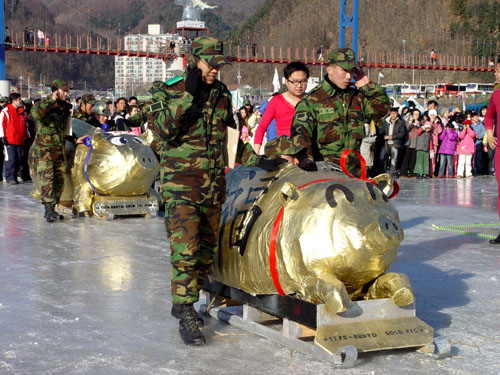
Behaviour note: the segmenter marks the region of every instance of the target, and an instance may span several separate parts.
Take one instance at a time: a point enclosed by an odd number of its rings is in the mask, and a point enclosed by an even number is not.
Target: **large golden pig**
[[[100,216],[111,218],[115,215],[144,214],[156,214],[161,203],[161,197],[151,186],[159,172],[159,163],[150,146],[151,134],[147,132],[138,137],[133,134],[120,132],[106,132],[77,119],[71,119],[72,130],[76,137],[88,136],[91,141],[90,145],[78,144],[75,150],[75,145],[67,142],[66,153],[66,166],[65,183],[62,200],[72,203],[74,211],[80,213],[87,212]],[[34,170],[35,161],[30,150],[30,171],[34,184],[34,188],[31,195],[36,199],[40,199],[40,186],[37,175]]]
[[[289,164],[278,172],[265,172],[257,168],[239,166],[227,174],[227,200],[223,207],[219,247],[211,272],[210,277],[222,283],[245,291],[252,294],[287,294],[317,304],[325,303],[335,312],[343,312],[353,305],[351,300],[384,298],[390,298],[398,305],[402,306],[413,302],[413,292],[406,274],[384,273],[396,258],[398,247],[404,236],[397,212],[387,197],[393,183],[389,175],[381,175],[375,178],[378,186],[364,180],[351,179],[342,173],[333,171],[329,164],[320,164],[317,172],[306,172]]]
[[[73,195],[73,206],[77,212],[91,211],[92,203],[98,196],[128,197],[153,196],[156,200],[157,195],[151,186],[159,172],[159,163],[152,150],[143,138],[131,134],[107,132],[97,129],[91,139],[91,146],[78,145],[75,153],[73,166],[71,171],[74,190]]]

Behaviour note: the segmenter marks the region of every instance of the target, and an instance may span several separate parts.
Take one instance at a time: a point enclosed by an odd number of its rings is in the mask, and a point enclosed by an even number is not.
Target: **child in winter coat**
[[[459,135],[460,142],[458,147],[457,152],[459,156],[457,170],[457,178],[464,177],[464,168],[465,170],[465,177],[472,177],[472,168],[471,163],[475,150],[475,141],[476,135],[475,131],[471,128],[472,122],[468,119],[462,122],[463,128],[460,132]]]
[[[448,166],[448,178],[454,178],[453,163],[452,163],[455,152],[458,136],[458,134],[452,123],[446,125],[445,130],[441,132],[439,138],[442,142],[439,149],[440,161],[440,165],[438,177],[443,179],[446,165]]]
[[[418,137],[416,145],[416,161],[414,169],[414,173],[418,175],[418,178],[429,178],[429,154],[431,134],[431,129],[432,123],[429,121],[425,121],[424,126],[419,128],[417,132]]]

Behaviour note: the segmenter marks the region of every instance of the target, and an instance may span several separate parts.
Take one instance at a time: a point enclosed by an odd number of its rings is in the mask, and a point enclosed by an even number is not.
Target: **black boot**
[[[50,203],[44,203],[45,211],[44,218],[49,222],[54,222],[58,220],[62,220],[63,218],[63,216],[58,214],[55,210],[54,208],[54,204]]]
[[[206,344],[205,338],[201,332],[197,323],[198,317],[197,313],[194,309],[192,304],[181,304],[180,310],[179,331],[180,335],[182,339],[186,345],[201,346]]]
[[[490,243],[492,244],[499,245],[500,243],[500,234],[494,239],[489,240]]]
[[[180,319],[181,315],[181,311],[183,307],[188,305],[178,304],[173,304],[171,310],[171,314],[174,318],[179,319]],[[197,317],[197,323],[199,327],[203,327],[204,325],[204,321],[202,317],[197,313],[192,304],[189,304],[193,310]]]

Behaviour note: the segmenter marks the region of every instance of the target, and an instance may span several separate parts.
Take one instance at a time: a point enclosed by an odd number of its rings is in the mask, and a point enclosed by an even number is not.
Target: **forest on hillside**
[[[412,2],[404,0],[359,0],[359,54],[372,51],[413,54],[428,54],[432,48],[442,55],[485,56],[498,55],[500,40],[500,0],[421,0]],[[255,44],[258,50],[282,47],[313,51],[321,45],[328,49],[338,46],[339,12],[339,1],[320,0],[205,0],[212,5],[218,5],[216,9],[204,11],[202,17],[210,28],[211,34],[226,39],[226,45],[246,47]],[[66,33],[116,38],[131,33],[145,33],[148,23],[161,23],[166,32],[182,17],[182,7],[174,4],[174,0],[91,0],[5,0],[5,20],[10,29],[20,31],[25,27],[41,28],[51,35],[55,33],[62,35]],[[47,55],[6,51],[7,78],[15,81],[19,76],[30,77],[32,82],[54,78],[55,74],[62,75],[73,81],[75,87],[110,88],[114,83],[114,58],[99,56],[78,56],[61,54]],[[463,82],[468,81],[491,82],[494,76],[483,73],[437,72],[398,70],[384,70],[384,82]],[[235,84],[240,70],[241,82],[257,86],[271,87],[271,79],[275,67],[281,70],[282,66],[267,64],[234,64],[222,70],[222,79],[229,84]],[[320,76],[320,68],[313,67],[312,75]],[[370,73],[375,78],[379,72],[373,69]]]

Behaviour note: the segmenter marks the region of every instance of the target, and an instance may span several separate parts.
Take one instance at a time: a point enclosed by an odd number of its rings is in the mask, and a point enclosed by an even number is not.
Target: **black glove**
[[[301,161],[300,162],[298,166],[303,170],[308,171],[316,171],[318,170],[315,162],[307,158],[306,158]]]
[[[281,158],[268,159],[263,157],[259,160],[258,167],[263,169],[267,171],[274,171],[279,169],[279,165],[287,162],[285,159]]]
[[[195,69],[189,69],[184,84],[185,82],[185,87],[186,91],[194,97],[197,93],[201,74],[201,70],[197,68]]]

